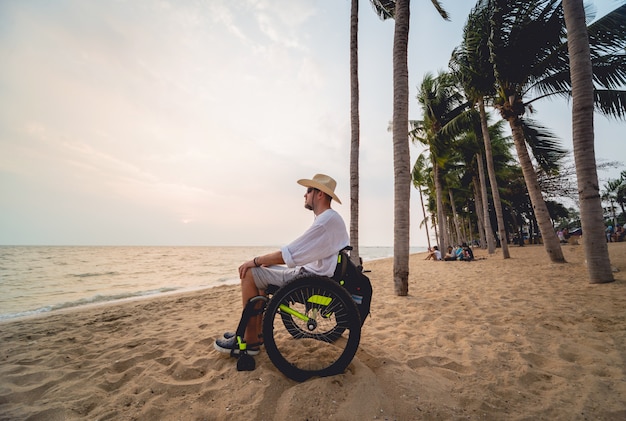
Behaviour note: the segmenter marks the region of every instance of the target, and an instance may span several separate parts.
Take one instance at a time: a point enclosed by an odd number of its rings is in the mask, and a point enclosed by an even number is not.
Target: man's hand
[[[242,264],[239,268],[239,273],[240,279],[244,279],[245,276],[248,270],[253,267],[257,267],[256,266],[253,259]]]

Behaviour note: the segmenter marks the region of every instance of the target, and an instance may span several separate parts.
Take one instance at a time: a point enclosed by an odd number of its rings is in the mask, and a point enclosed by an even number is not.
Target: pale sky
[[[313,213],[304,209],[304,189],[295,182],[319,172],[334,176],[343,205],[334,204],[349,226],[350,87],[349,82],[349,0],[208,0],[204,1],[108,0],[0,0],[0,245],[282,245],[292,240],[311,224]],[[359,41],[361,141],[360,246],[389,246],[393,244],[393,178],[392,135],[387,129],[392,116],[392,63],[393,21],[380,21],[367,1],[361,0]],[[424,74],[446,68],[452,49],[460,43],[463,24],[475,1],[442,0],[453,21],[443,22],[428,0],[413,0],[409,47],[410,119],[419,119],[416,93]],[[596,117],[596,159],[626,162],[626,123]],[[563,140],[563,146],[571,150],[571,119],[569,103],[544,101],[535,103],[535,118],[554,130]],[[426,236],[418,229],[422,217],[417,190],[411,194],[411,246],[426,246]],[[599,16],[618,6],[624,0],[595,0]],[[599,177],[616,177],[625,167]],[[412,147],[412,162],[422,149]]]

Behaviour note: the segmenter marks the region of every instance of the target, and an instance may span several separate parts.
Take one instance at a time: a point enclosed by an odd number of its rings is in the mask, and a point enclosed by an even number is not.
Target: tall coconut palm
[[[358,59],[358,0],[351,0],[351,7],[350,32],[350,72],[351,104],[351,137],[350,160],[350,238],[353,249],[350,254],[352,260],[356,265],[360,265],[359,236],[359,162],[360,140],[359,94]]]
[[[455,192],[461,188],[460,179],[458,172],[460,168],[456,167],[454,170],[446,172],[446,184],[452,216],[452,225],[454,229],[454,234],[455,241],[452,243],[457,245],[465,241],[464,235],[462,233],[460,221],[460,217],[457,213],[457,208],[456,203]]]
[[[417,98],[422,110],[423,120],[411,122],[413,129],[410,134],[412,138],[428,146],[432,165],[436,199],[438,228],[439,226],[440,246],[444,247],[451,244],[446,223],[447,219],[444,206],[444,189],[443,170],[448,156],[448,152],[452,150],[450,141],[460,132],[453,130],[444,130],[445,127],[465,109],[462,96],[456,91],[453,80],[449,74],[442,72],[436,77],[429,73],[425,75],[420,86]]]
[[[491,254],[495,253],[496,246],[492,228],[490,215],[489,212],[489,203],[487,186],[485,174],[485,166],[483,156],[479,151],[476,155],[477,166],[478,172],[479,190],[481,197],[483,224],[485,231],[485,238],[487,245],[488,253]]]
[[[498,188],[498,192],[501,199],[502,213],[502,224],[507,234],[515,231],[510,229],[512,216],[510,213],[510,205],[507,201],[506,196],[509,190],[510,176],[512,169],[519,169],[519,166],[513,156],[513,145],[510,137],[504,135],[505,123],[502,119],[489,126],[489,135],[491,148],[493,157],[492,159],[496,181]],[[507,218],[507,211],[509,217]]]
[[[572,91],[572,123],[574,154],[576,167],[582,228],[584,233],[583,242],[590,283],[608,283],[614,280],[610,263],[607,244],[603,235],[604,229],[602,206],[595,160],[593,120],[594,108],[594,91],[591,58],[583,0],[563,0],[569,56]]]
[[[475,187],[474,192],[475,212],[476,211],[478,221],[477,222],[479,238],[479,243],[481,248],[486,248],[486,231],[484,223],[485,223],[483,200],[481,194],[482,187],[479,180],[477,176],[475,175],[472,183]]]
[[[408,101],[409,96],[408,73],[408,43],[410,12],[410,0],[397,0],[395,7],[394,46],[393,47],[393,84],[394,88],[393,103],[394,195],[394,279],[395,294],[402,296],[408,295],[409,256],[410,238],[410,202],[411,172],[408,133],[409,122],[408,117],[409,106]]]
[[[410,208],[411,168],[410,163],[408,129],[409,125],[408,116],[409,107],[408,98],[409,93],[408,76],[408,47],[410,12],[410,0],[372,0],[376,11],[385,10],[378,14],[384,17],[393,16],[395,21],[394,32],[393,57],[393,130],[394,188],[394,286],[396,295],[404,296],[408,294],[410,219]],[[431,0],[442,17],[447,20],[447,14],[437,0]]]
[[[481,197],[480,202],[482,206],[481,214],[483,219],[482,223],[485,230],[485,237],[489,254],[495,254],[496,244],[491,222],[491,218],[489,210],[489,196],[485,174],[484,149],[479,146],[478,139],[485,138],[489,139],[489,135],[485,136],[483,132],[488,131],[488,127],[484,129],[482,127],[487,118],[485,114],[476,113],[472,108],[467,114],[472,116],[471,125],[464,136],[464,140],[463,145],[471,152],[471,159],[469,155],[465,161],[469,163],[469,159],[475,160],[475,165],[478,175],[478,180],[479,184],[476,185],[477,190]],[[500,196],[491,195],[494,200],[494,208],[496,204],[495,198]],[[493,184],[497,185],[495,181],[492,182],[492,190],[494,190]],[[504,243],[504,247],[508,253],[508,247]],[[489,148],[491,151],[491,141],[489,140]],[[495,169],[493,175],[495,180]],[[454,78],[458,77],[457,73]],[[493,160],[491,163],[493,168]]]
[[[427,240],[428,249],[431,249],[430,237],[428,229],[428,217],[425,208],[423,195],[422,186],[427,185],[426,174],[426,165],[427,159],[424,154],[420,154],[417,159],[413,167],[412,176],[413,184],[418,190],[420,197],[420,204],[421,204],[424,221],[424,226],[426,234]]]
[[[469,164],[470,160],[474,162],[475,171],[474,184],[478,201],[476,201],[477,209],[477,213],[481,218],[481,225],[484,231],[481,237],[486,243],[489,254],[495,254],[496,244],[492,229],[491,218],[489,212],[489,203],[488,192],[485,174],[485,168],[482,149],[479,146],[477,140],[481,134],[481,129],[474,120],[471,128],[463,136],[461,144],[466,152],[465,154],[465,162]]]
[[[491,29],[489,43],[491,60],[498,89],[498,96],[496,106],[503,118],[509,122],[512,131],[515,147],[534,210],[534,215],[538,224],[546,250],[552,262],[566,262],[560,244],[552,226],[548,210],[539,187],[537,176],[527,148],[525,129],[526,125],[522,117],[526,110],[524,95],[532,82],[542,76],[542,72],[550,71],[543,66],[535,66],[541,61],[553,56],[563,37],[563,29],[560,23],[559,8],[555,6],[558,0],[522,2],[518,1],[506,2],[491,0]]]
[[[463,41],[462,45],[453,52],[450,63],[461,83],[467,96],[479,108],[485,155],[485,161],[489,178],[501,245],[503,258],[506,259],[510,257],[507,240],[507,235],[502,210],[502,206],[495,173],[491,143],[489,135],[488,124],[485,108],[484,97],[495,94],[495,78],[493,72],[493,67],[489,61],[489,51],[487,43],[489,34],[488,7],[487,1],[479,1],[471,13],[464,28]],[[488,251],[493,254],[492,237],[488,232]],[[489,213],[485,210],[485,218],[489,217]],[[488,206],[485,202],[483,206]]]
[[[511,126],[514,142],[532,203],[535,217],[543,238],[544,245],[552,261],[563,263],[564,259],[558,239],[551,225],[548,211],[541,193],[527,147],[530,139],[529,120],[523,116],[528,111],[532,112],[532,102],[542,98],[558,95],[569,98],[572,92],[563,13],[560,0],[506,1],[490,0],[490,58],[494,68],[498,89],[497,107],[503,117]],[[616,49],[602,36],[589,36],[594,66],[594,78],[598,86],[594,91],[594,99],[599,111],[621,117],[626,107],[626,92],[613,89],[624,83],[626,68],[626,59],[619,49],[624,49],[621,45]],[[612,33],[614,39],[624,38],[626,34],[623,30]],[[536,93],[536,98],[527,98]]]
[[[472,184],[475,188],[477,213],[481,218],[481,222],[490,240],[488,246],[495,248],[494,232],[491,227],[491,216],[482,214],[489,212],[487,207],[482,204],[489,201],[486,184],[485,169],[483,155],[483,137],[479,112],[472,108],[465,115],[472,117],[468,129],[458,137],[455,143],[455,148],[461,158],[460,163],[462,164],[464,173],[462,186]],[[506,153],[507,147],[501,133],[502,124],[499,122],[485,130],[489,131],[490,146],[493,138],[495,155],[498,160],[498,169],[510,160],[510,155]],[[500,185],[502,181],[493,163],[493,172],[496,185]],[[502,231],[507,233],[506,227],[503,216]],[[501,237],[506,240],[506,234]],[[502,147],[506,150],[503,154]],[[506,243],[501,246],[506,247]]]

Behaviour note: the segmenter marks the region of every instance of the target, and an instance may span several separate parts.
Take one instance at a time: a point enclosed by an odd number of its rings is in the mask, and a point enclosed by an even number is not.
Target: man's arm
[[[285,263],[283,259],[281,251],[276,251],[268,254],[256,257],[253,259],[242,264],[239,268],[240,279],[244,278],[248,270],[253,267],[265,266],[278,265]]]
[[[267,266],[285,264],[281,251],[277,251],[261,256],[257,257],[252,261],[258,266]]]

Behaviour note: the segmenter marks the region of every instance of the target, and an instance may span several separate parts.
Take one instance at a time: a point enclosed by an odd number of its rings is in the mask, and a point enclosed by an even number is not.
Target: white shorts
[[[288,283],[298,277],[309,272],[303,267],[297,267],[291,268],[284,266],[262,266],[251,268],[255,283],[258,289],[265,290],[270,285],[275,285],[280,287]]]

